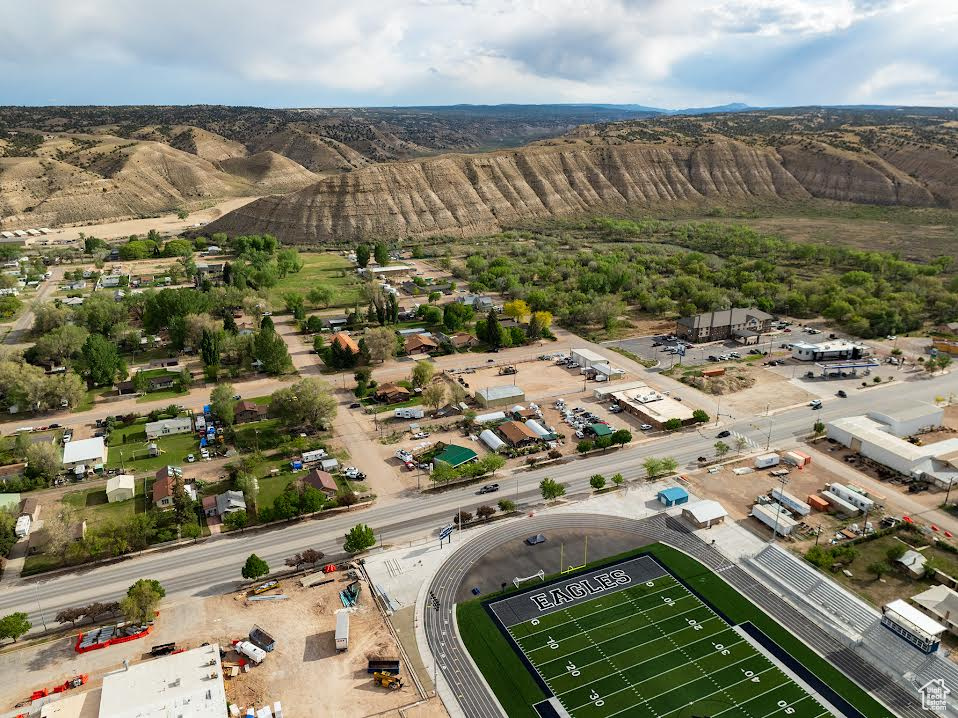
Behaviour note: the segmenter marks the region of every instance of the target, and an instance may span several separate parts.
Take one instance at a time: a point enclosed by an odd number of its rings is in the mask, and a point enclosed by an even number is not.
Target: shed
[[[134,476],[127,474],[121,474],[108,479],[106,486],[106,496],[109,503],[124,501],[134,498],[135,490]]]
[[[924,575],[927,559],[923,554],[915,550],[909,549],[900,557],[895,561],[904,567],[913,578],[920,578]]]
[[[658,492],[657,497],[658,501],[665,506],[670,507],[688,503],[689,496],[686,490],[680,487],[669,487]]]
[[[334,458],[328,458],[320,461],[320,467],[325,471],[331,471],[337,469],[339,466],[338,460]]]
[[[23,500],[20,509],[20,516],[28,516],[33,521],[37,521],[39,517],[41,506],[36,498],[28,497]]]
[[[479,438],[488,448],[494,452],[505,446],[505,442],[496,435],[495,433],[488,429],[486,429],[479,434]]]
[[[589,425],[588,432],[598,438],[613,435],[613,430],[608,425],[599,423]]]
[[[475,393],[475,398],[478,404],[483,407],[488,408],[506,407],[525,400],[525,394],[521,387],[510,385],[503,386],[494,386],[481,389]]]
[[[601,354],[587,348],[573,348],[571,351],[571,359],[581,367],[591,367],[597,364],[608,364],[609,360]]]
[[[729,514],[719,502],[712,500],[702,500],[693,504],[689,504],[682,512],[682,517],[690,523],[700,529],[709,528],[714,525],[723,523],[725,518]]]
[[[478,459],[477,453],[469,448],[456,445],[447,445],[439,454],[434,457],[433,462],[440,462],[445,463],[454,468]]]

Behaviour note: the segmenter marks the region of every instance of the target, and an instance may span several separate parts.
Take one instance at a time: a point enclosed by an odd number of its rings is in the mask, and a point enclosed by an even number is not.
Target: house
[[[303,482],[322,492],[328,497],[332,497],[338,495],[338,487],[334,479],[330,473],[317,469],[311,469],[302,479]]]
[[[254,402],[245,400],[241,400],[236,403],[234,407],[234,421],[238,424],[247,423],[261,420],[266,418],[268,413],[268,406]]]
[[[415,334],[406,338],[404,345],[406,353],[410,355],[419,354],[427,354],[438,349],[438,343],[432,337],[425,334]]]
[[[904,567],[913,578],[920,578],[924,576],[927,559],[924,555],[917,551],[909,549],[895,562]]]
[[[466,294],[456,297],[457,302],[471,307],[477,312],[486,312],[493,308],[494,304],[491,298],[473,294]]]
[[[174,487],[179,482],[183,482],[182,468],[167,465],[156,472],[153,487],[153,503],[157,508],[164,509],[171,508],[173,504]],[[183,483],[184,490],[191,500],[196,501],[196,487],[191,483]]]
[[[322,322],[323,328],[329,330],[338,330],[344,328],[347,323],[347,316],[332,316],[330,317],[323,317]]]
[[[100,279],[101,286],[104,288],[114,288],[120,286],[122,277],[119,275],[103,275]]]
[[[202,504],[205,515],[209,517],[219,517],[229,514],[248,510],[243,492],[235,490],[228,490],[220,494],[213,496],[207,496],[203,498]]]
[[[676,324],[675,333],[679,338],[694,342],[708,342],[729,339],[735,339],[744,344],[757,343],[759,335],[770,330],[773,316],[756,308],[733,308],[729,309],[703,313],[693,316],[680,318]]]
[[[161,359],[154,359],[149,362],[149,368],[156,368],[179,367],[179,360],[175,358],[163,358]],[[154,341],[159,341],[159,337],[153,337]]]
[[[148,391],[168,390],[173,388],[176,379],[175,375],[167,374],[168,375],[150,377],[148,380]]]
[[[409,400],[413,393],[404,387],[393,383],[388,383],[377,386],[374,396],[376,401],[388,404],[393,404],[403,402]]]
[[[222,284],[224,273],[224,263],[212,263],[208,264],[197,264],[194,279],[195,285],[198,287],[207,281],[213,284]]]
[[[457,350],[461,350],[470,348],[478,344],[478,339],[472,335],[467,333],[458,333],[448,337],[450,344]]]
[[[497,428],[502,437],[512,446],[521,446],[536,442],[539,436],[523,423],[516,421],[509,421],[500,424]]]
[[[34,522],[38,520],[40,512],[41,506],[36,498],[29,497],[22,500],[19,516],[28,516]]]
[[[958,592],[946,585],[936,585],[923,592],[911,597],[910,601],[920,610],[938,622],[946,626],[952,634],[958,635]]]
[[[360,353],[360,348],[357,342],[344,332],[338,332],[332,336],[330,342],[339,346],[341,349],[346,350],[355,355]]]
[[[130,380],[117,382],[116,386],[118,395],[132,394],[136,392],[134,382]]]
[[[107,463],[108,449],[102,437],[94,437],[94,438],[72,441],[64,445],[62,462],[65,469],[72,470],[80,466],[91,465],[94,469],[101,468]]]
[[[162,436],[166,436],[187,433],[191,433],[193,429],[192,421],[190,417],[179,417],[177,418],[160,420],[146,423],[145,428],[146,436],[148,440],[152,440]]]
[[[110,478],[107,482],[106,493],[108,503],[124,501],[134,498],[135,490],[134,476],[127,474],[121,474]]]

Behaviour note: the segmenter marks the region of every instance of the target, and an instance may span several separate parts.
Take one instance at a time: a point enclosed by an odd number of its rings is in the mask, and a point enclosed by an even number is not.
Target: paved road
[[[37,598],[45,616],[50,617],[59,609],[98,600],[113,600],[138,578],[151,577],[163,582],[171,599],[213,595],[235,587],[243,561],[252,552],[256,552],[277,569],[284,558],[311,546],[331,554],[341,551],[342,537],[357,522],[369,523],[383,542],[395,543],[425,534],[449,522],[460,506],[473,508],[481,503],[473,489],[467,488],[399,500],[362,511],[294,524],[288,528],[210,540],[202,544],[164,553],[154,553],[104,566],[83,569],[46,578],[7,581],[0,584],[0,616],[15,610],[27,611],[35,625],[41,625]],[[503,489],[497,498],[518,498],[519,503],[538,503],[538,482],[547,475],[567,485],[568,494],[589,492],[588,479],[594,472],[609,475],[619,471],[628,479],[644,477],[642,463],[648,456],[673,456],[681,466],[693,465],[698,455],[713,453],[714,429],[686,432],[619,451],[500,479]],[[905,398],[931,401],[934,396],[958,390],[958,371],[932,381],[914,380],[828,402],[823,410],[814,412],[803,406],[772,416],[772,443],[784,445],[807,433],[812,422],[866,411],[878,404]],[[764,443],[767,430],[761,422],[756,430],[748,420],[727,427]]]
[[[8,334],[4,339],[4,344],[14,345],[26,342],[26,336],[34,322],[34,316],[33,305],[45,301],[58,287],[63,278],[65,272],[68,267],[57,266],[50,269],[52,275],[50,279],[41,283],[35,295],[29,298],[29,306],[13,323]]]

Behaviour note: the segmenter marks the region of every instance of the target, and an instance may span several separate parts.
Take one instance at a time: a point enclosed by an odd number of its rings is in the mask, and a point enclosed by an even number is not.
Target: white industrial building
[[[600,354],[587,348],[573,348],[571,351],[571,357],[573,361],[581,367],[585,368],[600,364],[608,365],[610,360]]]
[[[827,424],[827,436],[867,458],[907,477],[929,481],[943,488],[958,480],[958,437],[921,446],[915,445],[895,435],[892,431],[903,431],[919,426],[923,428],[932,414],[931,409],[924,415],[917,409],[904,411],[892,417],[893,412],[887,413],[894,421],[890,424],[873,418],[884,414],[872,411],[868,416],[854,416],[835,420]]]
[[[107,461],[107,449],[103,437],[95,437],[87,439],[72,441],[64,445],[62,462],[65,469],[73,469],[82,465],[90,465],[95,468],[104,466]]]
[[[859,359],[867,355],[870,351],[867,346],[845,340],[836,340],[817,343],[813,343],[802,341],[796,342],[791,345],[793,359],[802,361],[828,361],[852,359]]]
[[[944,408],[923,402],[905,400],[890,408],[881,410],[873,410],[866,413],[867,417],[886,425],[884,430],[898,437],[905,437],[914,435],[924,430],[933,429],[941,426],[944,418]]]
[[[474,396],[477,402],[481,407],[488,408],[494,408],[512,405],[525,400],[525,395],[522,388],[514,385],[502,385],[484,388],[477,391]]]
[[[227,702],[218,645],[208,645],[133,665],[106,675],[103,679],[99,714],[100,718],[206,718],[227,715]]]

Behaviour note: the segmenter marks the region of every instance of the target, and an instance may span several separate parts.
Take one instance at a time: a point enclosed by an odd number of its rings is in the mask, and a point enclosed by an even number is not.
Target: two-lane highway
[[[213,539],[197,545],[125,559],[111,564],[85,568],[44,578],[17,580],[5,579],[0,586],[0,616],[15,610],[27,611],[34,625],[41,625],[38,601],[48,623],[58,609],[98,601],[115,600],[139,577],[160,579],[172,600],[221,593],[237,585],[245,558],[253,551],[267,560],[274,569],[282,566],[283,559],[310,546],[331,555],[340,553],[344,533],[358,522],[368,523],[386,544],[424,535],[451,521],[459,506],[473,509],[480,501],[473,486],[439,493],[399,499],[367,509],[294,524],[280,530],[259,531]],[[597,472],[607,476],[620,471],[628,480],[644,477],[642,462],[650,456],[675,458],[681,467],[694,464],[696,456],[714,454],[715,428],[711,426],[637,444],[633,447],[499,479],[503,490],[494,498],[516,498],[522,503],[539,500],[538,484],[546,475],[566,484],[569,494],[589,492],[588,478]],[[855,414],[906,398],[929,401],[958,390],[958,372],[931,380],[916,379],[873,390],[852,394],[848,399],[827,401],[823,410],[813,411],[804,405],[767,417],[753,417],[722,427],[749,437],[757,446],[764,447],[770,422],[772,447],[787,445],[809,432],[814,421]]]

